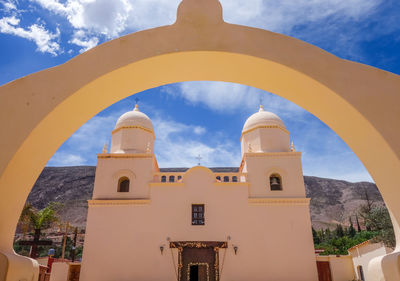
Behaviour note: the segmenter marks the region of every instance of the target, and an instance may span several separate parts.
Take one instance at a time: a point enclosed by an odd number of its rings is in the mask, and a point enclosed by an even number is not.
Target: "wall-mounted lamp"
[[[161,245],[160,248],[161,255],[163,255],[164,247],[164,245]]]
[[[235,254],[236,255],[237,255],[238,247],[239,246],[234,245],[233,247]]]

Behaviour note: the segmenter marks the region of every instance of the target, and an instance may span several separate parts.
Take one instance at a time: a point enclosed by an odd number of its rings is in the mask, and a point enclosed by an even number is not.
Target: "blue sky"
[[[298,150],[303,151],[303,164],[304,174],[356,181],[373,181],[356,156],[336,134],[315,117],[293,103],[267,92],[241,85],[218,82],[188,82],[164,86],[146,91],[118,102],[94,117],[65,142],[49,161],[48,166],[83,165],[96,165],[96,153],[100,152],[105,142],[110,143],[111,131],[120,115],[133,108],[137,96],[140,100],[140,108],[153,120],[156,136],[156,155],[161,167],[189,167],[197,164],[196,155],[201,154],[203,166],[238,166],[240,162],[240,133],[245,120],[256,111],[261,98],[266,109],[279,115],[285,123]],[[84,51],[104,42],[129,33],[174,22],[178,0],[0,0],[0,85],[31,73],[64,63]],[[262,28],[292,36],[313,44],[340,57],[370,65],[400,74],[400,1],[378,0],[221,0],[224,10],[224,19],[229,22]]]

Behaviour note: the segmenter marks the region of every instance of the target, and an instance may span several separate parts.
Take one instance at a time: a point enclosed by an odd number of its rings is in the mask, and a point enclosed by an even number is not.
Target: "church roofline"
[[[235,173],[239,172],[239,167],[212,167],[210,168],[206,167],[209,169],[214,173]],[[161,168],[158,170],[162,173],[183,173],[189,170],[190,168],[183,167],[180,167],[176,168]]]

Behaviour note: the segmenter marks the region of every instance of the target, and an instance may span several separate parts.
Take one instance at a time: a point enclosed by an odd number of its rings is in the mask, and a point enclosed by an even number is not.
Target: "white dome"
[[[145,114],[139,111],[139,109],[137,105],[136,105],[133,111],[130,111],[123,114],[118,120],[116,124],[115,129],[117,129],[123,127],[139,126],[150,130],[153,131],[153,127],[152,122],[149,117]]]
[[[260,105],[260,108],[258,112],[250,116],[246,121],[243,128],[243,132],[244,132],[259,126],[269,126],[273,125],[283,127],[281,128],[286,128],[282,120],[275,114],[271,112],[265,111],[264,110],[262,105]]]

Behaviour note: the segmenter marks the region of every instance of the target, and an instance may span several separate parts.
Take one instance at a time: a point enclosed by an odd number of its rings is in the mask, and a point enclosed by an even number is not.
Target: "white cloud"
[[[153,121],[156,136],[155,151],[157,158],[160,167],[191,167],[197,164],[197,158],[199,154],[202,157],[201,164],[209,167],[216,166],[240,166],[240,147],[234,145],[231,141],[224,138],[215,139],[215,145],[203,143],[196,135],[205,134],[205,128],[193,125],[188,125],[164,118],[158,118]]]
[[[249,108],[256,108],[259,103],[259,99],[262,95],[256,89],[239,84],[220,82],[199,82],[185,82],[179,84],[179,88],[174,91],[167,91],[175,95],[179,95],[188,101],[193,104],[203,104],[216,111],[231,111],[240,107]]]
[[[206,131],[207,130],[203,127],[199,126],[195,126],[194,129],[194,133],[197,135],[201,135],[205,133]]]
[[[80,128],[72,135],[68,141],[70,146],[74,148],[78,151],[85,152],[89,151],[94,154],[96,153],[100,153],[105,143],[109,143],[109,140],[111,136],[111,131],[112,131],[119,116],[124,113],[120,111],[107,116],[96,116],[91,119]]]
[[[75,28],[82,28],[91,29],[112,37],[127,29],[135,30],[159,26],[173,23],[176,17],[176,10],[181,0],[116,0],[112,1],[106,0],[69,0],[63,4],[56,0],[33,0],[46,9],[66,17]],[[281,1],[269,0],[221,0],[224,10],[224,17],[227,21],[279,31],[287,30],[296,25],[320,20],[333,15],[339,15],[343,17],[356,19],[368,15],[383,0],[316,0],[312,1],[306,0],[285,0]]]
[[[381,0],[285,0],[278,1],[272,0],[222,0],[220,1],[224,8],[224,19],[229,22],[269,29],[276,32],[289,32],[294,26],[312,22],[319,21],[331,16],[338,16],[342,19],[358,19],[362,17],[366,17],[383,1]]]
[[[359,58],[357,44],[353,42],[355,34],[359,37],[367,37],[372,35],[360,35],[358,31],[348,32],[347,24],[349,20],[357,21],[371,16],[383,0],[284,0],[280,1],[270,0],[221,0],[224,10],[224,19],[229,22],[267,29],[296,36],[318,45],[322,44],[320,38],[324,38],[324,34],[318,27],[326,29],[325,33],[338,34],[337,30],[340,30],[340,35],[335,39],[336,43],[329,47],[329,51],[345,50],[349,53],[346,57]],[[68,21],[73,30],[73,35],[67,42],[81,47],[80,52],[86,51],[98,44],[100,40],[113,38],[131,32],[171,24],[175,21],[177,8],[181,0],[45,0],[30,0],[49,12],[59,15]],[[48,44],[38,43],[38,49],[43,52],[48,52],[54,54],[58,53],[60,48],[54,40],[59,34],[51,34],[40,25],[33,25],[25,31],[43,34],[39,39],[31,39],[28,35],[20,36],[21,32],[12,31],[8,27],[8,33],[23,37],[36,42],[48,41]],[[12,0],[2,1],[4,9],[13,16],[19,12],[17,2]],[[298,26],[309,26],[310,22],[316,29],[310,29],[306,35],[296,33]],[[328,23],[327,19],[334,18],[334,21]],[[53,37],[47,40],[45,35]]]
[[[3,4],[5,10],[8,12],[12,11],[17,9],[17,8],[14,2],[8,1],[0,1],[1,4]]]
[[[74,33],[73,38],[68,42],[84,48],[80,49],[80,53],[84,52],[94,47],[99,43],[99,39],[96,37],[94,37],[88,38],[87,34],[81,30],[79,30]]]
[[[166,139],[172,135],[176,133],[193,133],[197,135],[201,135],[205,133],[207,129],[201,126],[191,125],[189,125],[170,120],[165,116],[159,116],[152,120],[152,121],[155,127],[155,131],[157,135],[157,138],[164,139]]]
[[[125,112],[120,110],[106,116],[96,116],[91,119],[76,131],[53,156],[47,164],[51,166],[65,166],[89,164],[92,165],[96,163],[96,155],[101,152],[105,143],[110,144],[111,133],[119,116]]]
[[[220,136],[213,136],[215,145],[203,142],[200,137],[208,132],[205,127],[196,125],[186,124],[172,120],[164,115],[159,115],[152,120],[155,130],[156,137],[155,152],[158,162],[161,167],[191,167],[197,164],[196,156],[201,155],[203,165],[212,166],[238,166],[240,163],[240,147]],[[110,143],[111,133],[116,121],[126,110],[122,109],[106,116],[96,116],[90,120],[85,124],[70,137],[63,146],[61,150],[57,151],[47,165],[56,166],[65,166],[89,164],[95,164],[96,154],[101,152],[105,142]]]
[[[163,87],[162,91],[173,97],[181,97],[191,104],[195,105],[202,104],[215,111],[225,113],[232,113],[237,111],[250,112],[255,112],[260,104],[263,104],[266,110],[274,112],[283,117],[290,117],[294,115],[300,116],[307,112],[295,104],[268,92],[255,88],[239,84],[223,82],[196,81],[194,82],[185,82],[170,86]]]
[[[38,51],[45,53],[49,53],[56,56],[59,51],[60,53],[60,45],[55,41],[60,37],[60,32],[57,28],[57,33],[52,33],[44,28],[42,25],[34,24],[30,26],[26,29],[19,27],[20,20],[14,16],[9,17],[4,17],[0,19],[0,32],[3,33],[10,34],[27,39],[36,43]]]
[[[176,13],[180,0],[70,0],[62,3],[57,0],[32,0],[51,12],[64,16],[74,28],[87,30],[105,35],[110,38],[115,37],[125,32],[172,24],[176,18]],[[221,0],[224,10],[224,19],[230,22],[269,29],[278,32],[290,31],[296,25],[322,20],[333,15],[338,16],[342,19],[357,19],[368,16],[383,0],[295,0],[285,0],[281,1],[269,0]]]
[[[180,0],[83,0],[69,0],[63,4],[56,0],[32,0],[40,5],[41,7],[66,18],[74,28],[87,30],[91,32],[103,34],[109,38],[115,37],[127,30],[135,30],[173,23],[175,18],[176,10]]]
[[[80,155],[72,154],[62,152],[58,152],[60,153],[57,153],[49,160],[48,165],[53,166],[76,166],[83,165],[87,163],[87,159],[86,159]]]

